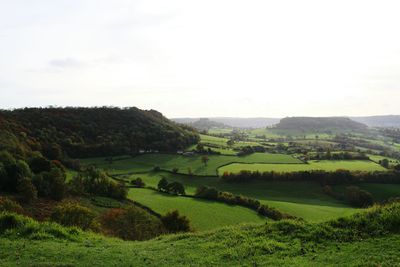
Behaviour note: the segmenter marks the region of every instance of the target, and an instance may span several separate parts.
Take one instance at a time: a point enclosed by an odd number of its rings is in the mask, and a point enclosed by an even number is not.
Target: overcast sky
[[[400,1],[324,1],[320,0],[312,1],[258,1],[246,0],[183,1],[72,0],[0,0],[0,108],[32,106],[96,106],[100,105],[135,106],[145,109],[155,109],[170,117],[229,116],[247,117],[252,116],[277,117],[302,115],[307,116],[400,114]]]

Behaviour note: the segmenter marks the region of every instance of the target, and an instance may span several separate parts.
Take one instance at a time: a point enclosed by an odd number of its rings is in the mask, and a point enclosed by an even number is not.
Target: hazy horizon
[[[280,118],[290,116],[366,116],[400,114],[400,36],[398,32],[400,3],[393,1],[337,1],[333,2],[311,1],[166,1],[45,0],[33,1],[16,0],[0,2],[0,97],[0,108],[15,108],[29,106],[135,106],[142,109],[156,109],[169,118],[194,117],[259,117]]]

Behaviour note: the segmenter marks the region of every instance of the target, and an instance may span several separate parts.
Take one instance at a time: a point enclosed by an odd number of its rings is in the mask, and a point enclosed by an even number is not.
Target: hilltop
[[[100,107],[88,108],[79,107],[75,108],[69,107],[67,108],[29,108],[10,110],[0,110],[0,149],[12,151],[23,156],[31,150],[39,150],[50,159],[59,159],[66,156],[71,157],[108,156],[124,154],[134,154],[141,150],[176,151],[198,142],[199,136],[189,127],[179,125],[167,119],[160,113],[154,110],[141,110],[135,107],[129,108]]]
[[[367,125],[357,122],[345,117],[288,117],[280,120],[280,122],[276,125],[275,129],[282,130],[292,130],[302,132],[315,132],[338,131],[362,131],[367,129]]]

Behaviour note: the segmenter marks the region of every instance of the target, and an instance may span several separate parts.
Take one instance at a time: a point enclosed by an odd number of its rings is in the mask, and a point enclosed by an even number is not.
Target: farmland
[[[174,196],[157,192],[149,189],[140,189],[130,188],[128,196],[131,199],[149,207],[160,214],[164,214],[172,210],[178,209],[180,213],[188,217],[196,230],[207,230],[229,225],[244,223],[262,223],[266,221],[266,219],[260,216],[255,212],[247,208],[220,203],[212,201],[203,200],[187,197]],[[214,218],[211,221],[210,218]]]
[[[255,163],[249,164],[239,163],[235,163],[224,166],[218,169],[219,174],[226,172],[238,173],[242,170],[254,171],[267,172],[265,171],[284,172],[288,172],[307,171],[314,170],[335,171],[339,169],[343,169],[353,171],[386,171],[386,169],[379,165],[374,162],[370,161],[352,160],[354,161],[309,161],[308,164],[263,164]]]

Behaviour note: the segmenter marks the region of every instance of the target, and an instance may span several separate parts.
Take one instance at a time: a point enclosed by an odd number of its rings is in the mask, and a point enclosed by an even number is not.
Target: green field
[[[166,177],[169,182],[176,181],[182,183],[185,187],[186,193],[192,196],[195,192],[196,188],[204,185],[217,188],[218,190],[231,192],[237,195],[243,195],[257,199],[263,203],[279,209],[280,210],[305,219],[309,221],[322,221],[352,214],[358,210],[350,207],[324,194],[318,183],[310,182],[292,182],[276,181],[272,182],[262,181],[254,181],[247,183],[226,183],[221,181],[215,177],[190,177],[183,175],[176,175],[168,173],[157,173],[153,172],[148,174],[132,175],[132,179],[139,177],[145,181],[146,185],[156,187],[161,177]]]
[[[239,224],[242,223],[265,223],[266,219],[258,215],[255,211],[239,206],[235,206],[217,202],[186,197],[178,196],[174,196],[148,189],[131,188],[127,197],[151,208],[158,213],[163,214],[175,209],[189,218],[192,226],[197,230],[207,230],[217,228],[222,226]]]
[[[220,175],[226,172],[238,173],[242,170],[254,171],[267,172],[265,171],[285,172],[308,171],[312,170],[316,170],[335,171],[339,169],[343,169],[351,171],[386,171],[386,169],[374,162],[366,160],[340,160],[336,161],[332,160],[323,160],[319,161],[311,161],[307,164],[260,164],[256,163],[252,164],[235,163],[224,166],[218,169],[218,172]]]
[[[105,160],[97,158],[85,160],[83,163],[90,164],[92,163],[99,167],[107,170],[113,174],[144,172],[152,170],[155,166],[159,166],[161,169],[171,171],[175,168],[178,168],[178,173],[188,174],[190,169],[194,175],[217,175],[217,170],[220,166],[235,162],[252,163],[302,163],[301,161],[289,155],[281,154],[255,153],[250,155],[238,157],[237,156],[219,155],[210,155],[206,166],[201,160],[202,155],[185,156],[174,154],[146,154],[131,158],[120,160],[116,160],[111,164],[107,163]]]

